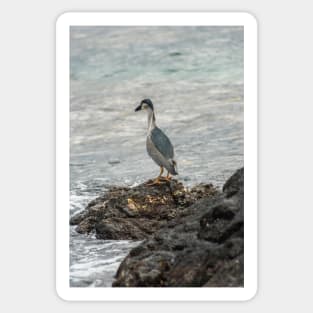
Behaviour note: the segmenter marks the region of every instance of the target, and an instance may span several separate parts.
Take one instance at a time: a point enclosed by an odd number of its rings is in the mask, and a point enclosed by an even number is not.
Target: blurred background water
[[[145,112],[133,112],[143,98],[151,98],[155,107],[157,124],[169,137],[174,145],[180,179],[187,187],[200,182],[210,182],[219,186],[243,163],[243,27],[80,27],[74,26],[70,32],[70,197],[70,211],[71,215],[85,208],[88,202],[111,185],[126,185],[131,186],[145,181],[158,175],[159,169],[148,156],[145,149],[147,118]],[[113,276],[121,260],[136,243],[125,241],[113,241],[96,240],[93,234],[86,236],[77,234],[71,227],[70,286],[111,286]]]

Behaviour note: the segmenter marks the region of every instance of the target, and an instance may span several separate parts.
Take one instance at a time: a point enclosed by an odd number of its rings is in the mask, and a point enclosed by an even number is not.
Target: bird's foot
[[[167,176],[163,176],[159,178],[163,181],[170,182],[172,178],[173,177]]]
[[[158,177],[155,179],[154,179],[152,183],[148,183],[146,184],[147,186],[158,185],[163,183],[163,181],[162,181],[165,177],[160,176]]]

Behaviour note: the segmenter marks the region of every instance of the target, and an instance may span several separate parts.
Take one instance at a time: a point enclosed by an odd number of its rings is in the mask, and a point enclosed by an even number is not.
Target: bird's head
[[[154,109],[152,101],[149,99],[145,99],[143,100],[142,100],[140,104],[135,110],[135,112],[142,110],[149,110],[149,109],[153,111],[154,111]]]

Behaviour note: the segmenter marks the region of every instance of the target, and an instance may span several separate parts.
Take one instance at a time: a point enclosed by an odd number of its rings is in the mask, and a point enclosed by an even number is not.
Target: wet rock
[[[224,192],[226,197],[228,198],[240,192],[243,192],[244,188],[244,169],[242,168],[238,170],[225,182],[225,183],[223,187],[223,192]]]
[[[130,252],[120,265],[113,283],[114,287],[141,287],[145,286],[166,287],[239,287],[244,285],[243,270],[244,266],[244,173],[243,167],[229,178],[223,187],[223,193],[215,192],[213,187],[198,186],[187,192],[175,181],[170,193],[165,186],[160,189],[151,189],[148,193],[154,197],[160,197],[165,193],[168,200],[160,206],[160,198],[156,200],[159,205],[149,207],[145,217],[149,216],[153,219],[163,221],[163,225],[154,228],[144,241]],[[135,202],[144,205],[145,201],[140,202],[138,197]],[[141,215],[145,212],[138,209]],[[177,192],[177,196],[173,195]]]
[[[190,214],[191,207],[190,206],[203,197],[218,195],[219,191],[211,184],[201,184],[188,190],[177,180],[174,179],[169,182],[164,181],[159,185],[148,185],[151,181],[132,188],[124,187],[112,187],[104,194],[89,203],[85,210],[73,216],[70,220],[70,225],[76,225],[76,231],[80,233],[86,233],[95,232],[97,239],[124,240],[142,240],[150,236],[155,233],[161,228],[180,218]],[[176,225],[175,221],[172,225],[172,228]]]

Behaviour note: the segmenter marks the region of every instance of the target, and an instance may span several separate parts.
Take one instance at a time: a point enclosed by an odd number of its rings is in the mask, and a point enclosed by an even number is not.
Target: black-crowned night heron
[[[170,180],[170,174],[174,175],[178,175],[177,168],[177,164],[174,158],[174,149],[168,137],[164,133],[163,131],[156,126],[156,121],[155,117],[153,104],[150,99],[143,99],[140,104],[135,110],[135,112],[142,110],[146,110],[148,115],[148,130],[146,144],[147,151],[149,155],[160,168],[160,175],[156,178],[152,184],[160,183],[161,179]],[[164,168],[168,171],[166,178],[162,176]]]

